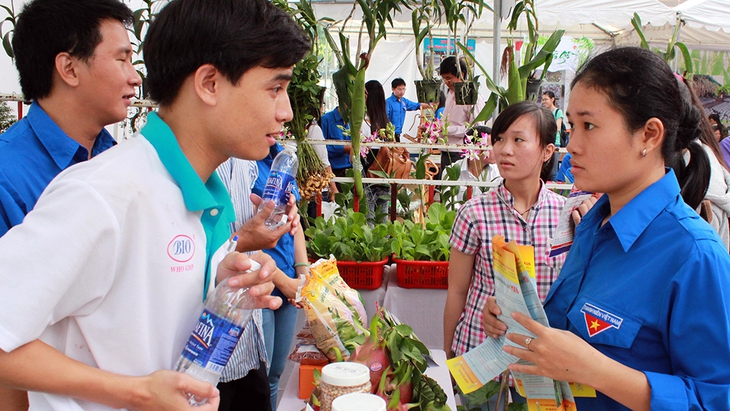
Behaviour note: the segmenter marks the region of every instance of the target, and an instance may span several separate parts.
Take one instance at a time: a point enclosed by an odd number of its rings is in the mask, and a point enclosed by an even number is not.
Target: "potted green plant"
[[[485,77],[487,86],[491,92],[490,96],[481,112],[477,115],[475,122],[486,121],[497,108],[505,106],[528,99],[528,80],[532,79],[540,81],[547,73],[553,58],[553,54],[560,42],[564,34],[564,30],[557,30],[552,33],[542,47],[538,49],[539,27],[534,5],[534,0],[523,0],[516,3],[512,13],[508,27],[511,31],[516,30],[519,19],[524,14],[527,22],[528,32],[528,43],[523,46],[525,55],[522,59],[525,63],[518,67],[515,48],[510,38],[502,57],[502,71],[507,72],[508,82],[507,88],[501,87],[494,82],[486,71],[463,44],[458,44],[459,48],[473,61]],[[536,78],[537,69],[543,69],[540,79]],[[533,98],[537,93],[533,92]]]
[[[435,22],[439,21],[441,17],[441,9],[437,0],[423,0],[419,6],[412,11],[412,27],[415,40],[415,51],[418,69],[423,80],[414,80],[417,96],[419,102],[424,103],[438,103],[441,92],[441,80],[436,78],[435,69],[435,63],[434,42],[432,32]],[[429,48],[428,56],[422,56],[422,45],[427,37],[429,39],[428,50]]]
[[[469,80],[461,82],[454,83],[455,100],[457,105],[471,105],[476,104],[478,97],[479,83],[478,76],[472,77],[474,76],[468,75]],[[468,71],[471,72],[470,68]]]
[[[336,258],[340,274],[351,287],[363,289],[377,289],[382,283],[382,275],[384,266],[387,262],[392,250],[391,244],[392,240],[389,234],[391,223],[387,221],[378,223],[372,226],[368,224],[365,214],[347,208],[342,215],[326,220],[320,216],[314,222],[305,232],[308,238],[307,247],[309,259],[329,258],[330,254]]]
[[[329,31],[325,29],[324,33],[338,61],[340,69],[332,74],[332,79],[338,98],[340,113],[345,123],[349,123],[351,130],[360,130],[365,117],[365,74],[373,52],[378,42],[387,35],[387,25],[393,26],[393,15],[411,6],[411,0],[357,0],[353,5],[353,14],[358,5],[362,13],[362,21],[356,51],[357,60],[350,59],[350,46],[349,37],[344,34],[349,17],[344,21],[339,30],[339,43],[335,41]],[[359,198],[363,198],[364,194],[362,182],[362,164],[359,160],[360,144],[359,133],[354,133],[358,137],[352,139],[352,154],[353,175],[356,191]],[[363,34],[367,34],[368,43],[365,49],[362,44]]]
[[[483,0],[440,0],[442,7],[444,16],[453,42],[455,55],[457,62],[462,58],[460,50],[457,46],[458,43],[468,44],[468,35],[475,21],[480,18],[484,8],[492,10]],[[467,73],[462,73],[460,64],[456,64],[457,70],[457,77],[464,81],[454,83],[454,89],[456,104],[461,105],[471,105],[475,104],[477,100],[479,86],[478,77],[473,77],[472,62],[468,62],[467,67]],[[459,36],[459,27],[461,23],[465,25],[462,36]]]
[[[439,203],[433,203],[428,209],[426,217],[422,223],[415,223],[409,220],[393,222],[389,232],[392,238],[391,250],[395,256],[393,261],[397,264],[397,281],[399,286],[406,288],[438,288],[445,289],[448,285],[448,261],[450,254],[450,247],[449,238],[456,214],[453,210],[447,210],[445,206]]]
[[[684,24],[681,20],[681,16],[678,16],[671,39],[668,42],[666,51],[663,51],[657,48],[651,48],[648,43],[642,28],[642,24],[641,19],[638,13],[634,13],[631,23],[640,39],[641,43],[640,42],[641,47],[654,52],[661,56],[669,64],[676,56],[676,49],[679,49],[683,57],[685,67],[685,71],[690,77],[693,72],[693,62],[689,51],[686,45],[678,40],[680,27]]]

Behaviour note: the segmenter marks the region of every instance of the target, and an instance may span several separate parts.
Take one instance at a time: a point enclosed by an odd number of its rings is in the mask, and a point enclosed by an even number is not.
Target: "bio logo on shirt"
[[[619,329],[623,321],[623,318],[617,316],[607,311],[586,302],[580,311],[583,312],[586,325],[589,336],[592,337],[608,329],[613,328]]]
[[[170,258],[177,262],[186,262],[192,259],[195,253],[195,243],[188,235],[178,235],[168,244],[167,251]]]

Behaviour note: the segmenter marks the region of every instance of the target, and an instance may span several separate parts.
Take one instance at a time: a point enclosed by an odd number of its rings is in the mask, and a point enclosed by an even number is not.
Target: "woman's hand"
[[[501,309],[497,306],[496,297],[490,295],[487,300],[483,309],[483,325],[486,335],[496,339],[505,334],[507,330],[506,324],[498,319],[498,316],[501,315]]]
[[[577,208],[572,211],[571,215],[573,219],[574,224],[577,226],[580,222],[585,214],[594,206],[597,201],[602,195],[602,193],[593,193],[590,197],[584,200]]]
[[[592,347],[585,341],[571,332],[549,328],[520,313],[513,313],[512,317],[529,331],[533,333],[535,337],[514,333],[508,333],[506,338],[524,348],[505,345],[503,349],[508,353],[535,365],[519,364],[511,364],[508,369],[524,373],[545,376],[557,380],[579,383],[595,387],[596,379],[600,377],[602,364],[609,359]]]
[[[579,383],[593,388],[632,410],[650,410],[651,388],[644,372],[626,366],[604,355],[578,336],[570,332],[546,327],[522,314],[516,312],[511,316],[536,337],[532,337],[515,333],[508,333],[506,338],[524,348],[505,345],[502,350],[532,364],[511,364],[508,368],[514,371],[543,376],[556,380]]]

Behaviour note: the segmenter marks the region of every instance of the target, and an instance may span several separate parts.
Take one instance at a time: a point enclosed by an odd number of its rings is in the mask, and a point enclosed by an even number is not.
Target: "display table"
[[[408,289],[399,287],[396,281],[396,263],[390,266],[390,273],[388,285],[386,289],[383,306],[403,323],[411,326],[414,332],[423,343],[430,349],[443,349],[443,318],[447,292],[447,289],[424,289],[412,288]]]
[[[435,349],[430,350],[433,358],[439,367],[430,367],[426,370],[426,374],[436,380],[444,390],[448,397],[448,404],[452,411],[456,411],[456,407],[450,375],[445,363],[446,357],[443,350]],[[305,405],[305,401],[298,398],[298,386],[299,364],[295,364],[287,382],[279,403],[277,409],[283,411],[299,411],[303,409]]]

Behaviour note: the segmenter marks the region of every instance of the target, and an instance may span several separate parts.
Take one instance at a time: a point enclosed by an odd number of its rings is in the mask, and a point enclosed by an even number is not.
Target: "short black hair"
[[[147,71],[147,84],[151,98],[163,106],[168,106],[174,102],[184,81],[202,65],[211,64],[221,71],[231,83],[236,84],[247,70],[259,66],[270,68],[290,67],[299,61],[310,49],[310,40],[293,18],[266,0],[172,0],[160,12],[150,26],[144,43],[144,54]]]
[[[391,88],[394,89],[402,85],[405,86],[406,84],[406,82],[401,78],[396,78],[392,80],[391,84]]]
[[[441,63],[439,69],[439,75],[450,74],[459,77],[458,74],[456,64],[456,58],[453,56],[449,56],[444,59]],[[463,77],[467,72],[467,66],[466,61],[461,57],[459,61],[462,75]]]
[[[19,73],[21,87],[26,101],[35,100],[48,96],[52,89],[56,55],[65,52],[84,61],[88,61],[94,54],[96,47],[102,40],[100,26],[103,20],[116,20],[127,26],[132,23],[133,13],[125,4],[118,0],[33,0],[24,6],[18,17],[12,41],[16,67]]]
[[[540,142],[541,148],[545,148],[550,144],[554,144],[557,131],[557,124],[551,112],[545,108],[531,101],[522,101],[508,106],[505,110],[500,113],[492,126],[491,141],[494,146],[496,139],[506,132],[511,125],[521,117],[527,115],[533,118]],[[540,178],[544,181],[548,181],[555,162],[555,156],[551,156],[542,166]]]

